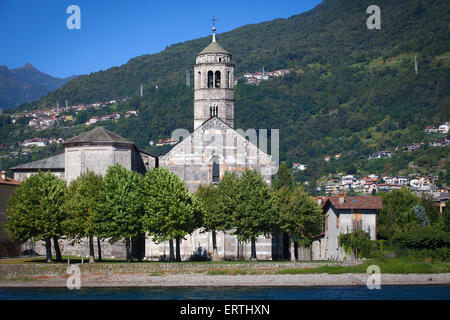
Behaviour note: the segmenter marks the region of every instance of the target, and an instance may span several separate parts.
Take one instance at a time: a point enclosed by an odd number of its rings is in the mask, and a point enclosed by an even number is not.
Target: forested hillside
[[[326,0],[311,11],[285,19],[279,19],[258,24],[244,26],[218,36],[219,43],[234,55],[237,74],[259,70],[264,66],[268,70],[286,67],[301,67],[313,63],[324,65],[340,65],[367,62],[380,57],[387,58],[407,52],[416,52],[425,57],[442,54],[450,50],[450,41],[448,32],[448,19],[450,15],[450,4],[444,0],[381,0],[376,3],[381,8],[382,18],[382,30],[368,30],[366,26],[367,8],[374,1]],[[157,54],[145,55],[130,60],[127,64],[80,77],[42,99],[36,105],[47,105],[67,99],[73,103],[87,103],[121,97],[133,94],[142,83],[150,87],[172,86],[185,81],[185,71],[190,70],[195,62],[195,56],[210,42],[210,36],[174,45]]]
[[[382,18],[381,30],[368,30],[366,26],[366,9],[373,1],[327,0],[309,12],[291,17],[242,27],[217,36],[218,42],[232,54],[236,65],[237,74],[265,69],[292,68],[296,71],[284,77],[252,85],[238,84],[236,88],[235,127],[244,129],[255,128],[280,129],[280,156],[282,161],[307,163],[310,167],[299,179],[312,181],[328,173],[352,171],[366,172],[375,171],[389,173],[408,168],[408,163],[415,159],[403,159],[399,168],[388,161],[368,162],[366,157],[376,150],[391,150],[409,143],[425,141],[424,127],[450,120],[449,94],[450,40],[449,34],[450,2],[443,0],[379,0]],[[211,38],[202,38],[171,46],[157,54],[137,57],[122,66],[79,77],[35,103],[23,105],[19,109],[46,108],[66,99],[72,104],[93,102],[132,96],[131,100],[118,108],[139,110],[139,117],[107,123],[106,127],[148,149],[150,140],[166,137],[176,128],[193,128],[193,90],[184,86],[186,70],[191,70],[195,57],[209,42]],[[450,156],[447,147],[429,164],[440,170],[444,168]],[[85,130],[78,125],[70,129],[52,129],[54,134]],[[323,162],[324,156],[343,153],[339,161]],[[145,85],[145,97],[137,97],[137,88],[141,83]],[[414,56],[418,62],[418,75],[414,68]],[[19,136],[24,130],[14,133]]]

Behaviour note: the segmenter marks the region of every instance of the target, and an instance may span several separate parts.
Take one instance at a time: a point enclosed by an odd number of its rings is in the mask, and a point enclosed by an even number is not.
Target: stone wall
[[[130,146],[117,147],[100,145],[101,146],[93,146],[90,145],[86,146],[67,146],[65,149],[65,179],[68,183],[77,178],[80,174],[89,170],[101,175],[104,176],[109,166],[112,166],[116,164],[120,164],[128,170],[132,170],[132,147]]]
[[[159,165],[166,168],[175,174],[184,181],[190,192],[195,192],[201,184],[207,185],[212,183],[212,164],[215,159],[220,163],[220,177],[222,177],[226,171],[231,171],[235,172],[239,175],[247,169],[256,170],[262,174],[267,184],[271,185],[271,177],[272,169],[271,156],[261,150],[228,126],[221,120],[217,118],[212,118],[177,145],[166,154],[159,158]]]
[[[212,236],[212,232],[204,232],[200,228],[192,234],[187,236],[181,240],[180,247],[181,257],[183,261],[196,260],[206,260],[211,258],[213,253]],[[230,231],[226,232],[216,232],[216,243],[218,251],[218,255],[221,260],[245,260],[250,258],[251,254],[251,243],[239,241],[237,237]],[[282,235],[277,235],[266,238],[262,236],[257,238],[256,247],[257,260],[273,260],[282,258],[283,239]],[[145,260],[161,261],[168,260],[170,255],[170,251],[169,240],[158,244],[153,241],[151,236],[146,237],[145,252]],[[175,239],[174,241],[174,249],[175,247]]]
[[[21,182],[25,181],[26,179],[32,175],[36,174],[38,171],[39,170],[32,169],[26,170],[25,169],[18,171],[14,171],[14,180]],[[64,170],[63,170],[57,169],[59,170],[47,170],[49,171],[56,176],[61,179],[63,179],[65,178],[65,174]]]
[[[74,243],[71,241],[64,239],[60,239],[58,243],[60,247],[62,255],[78,256],[89,257],[89,244],[87,239],[83,239],[80,243]],[[100,241],[101,245],[102,257],[107,258],[126,259],[126,250],[124,241],[119,241],[111,245],[108,241]],[[45,241],[30,241],[25,242],[22,246],[22,250],[24,254],[35,254],[43,256],[47,256],[46,255]],[[97,260],[98,254],[97,240],[94,236],[94,247],[95,257]],[[52,239],[52,254],[55,255],[54,245]]]

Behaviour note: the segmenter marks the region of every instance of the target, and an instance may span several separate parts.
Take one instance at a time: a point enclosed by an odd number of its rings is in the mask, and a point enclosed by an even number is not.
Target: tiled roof
[[[98,127],[94,129],[72,138],[66,141],[63,145],[84,143],[87,144],[105,144],[116,143],[134,145],[133,142],[122,137],[102,127]]]
[[[199,55],[204,54],[213,54],[217,53],[230,54],[225,49],[216,42],[211,42],[204,50],[199,53]]]
[[[353,196],[355,197],[345,196],[344,199],[344,203],[339,202],[339,196],[332,196],[334,197],[329,197],[326,203],[330,203],[337,209],[382,209],[382,201],[381,197],[375,196]]]
[[[20,185],[20,182],[8,177],[5,178],[7,179],[1,179],[0,177],[0,184],[7,185],[18,185],[16,186]]]
[[[30,169],[36,169],[47,170],[54,169],[63,169],[64,171],[65,165],[65,154],[63,153],[58,155],[47,158],[32,162],[24,164],[11,168],[11,170]]]

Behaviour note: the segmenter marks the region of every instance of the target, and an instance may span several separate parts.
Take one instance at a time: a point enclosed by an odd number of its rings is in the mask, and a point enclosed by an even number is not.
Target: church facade
[[[49,170],[69,182],[76,178],[79,174],[89,169],[104,176],[109,165],[113,165],[119,163],[129,170],[134,170],[143,174],[147,171],[158,166],[164,167],[184,181],[190,192],[195,192],[200,185],[217,184],[226,171],[233,171],[239,175],[247,169],[255,170],[261,173],[269,186],[275,166],[270,155],[257,146],[255,140],[247,140],[242,132],[234,131],[234,67],[231,55],[216,42],[214,27],[212,42],[197,55],[194,67],[194,131],[190,133],[185,131],[180,135],[184,138],[163,156],[155,157],[140,150],[130,141],[100,127],[69,140],[65,144],[64,154],[13,168],[15,179],[21,181],[38,170]],[[186,260],[209,257],[212,253],[212,233],[196,230],[193,234],[186,236],[181,242],[180,247],[182,260]],[[250,258],[250,244],[239,241],[230,231],[217,233],[217,244],[219,257],[229,260]],[[268,260],[282,258],[283,240],[282,234],[267,238],[261,237],[257,239],[256,248],[258,259]],[[147,236],[143,254],[147,260],[163,260],[169,258],[169,242],[157,243]],[[104,243],[102,247],[104,256],[125,257],[125,248],[121,253],[122,243],[114,246]],[[63,244],[64,254],[77,254],[77,249],[71,249],[69,245]],[[178,140],[176,132],[172,138]]]
[[[190,192],[195,192],[200,185],[217,184],[227,171],[232,171],[239,175],[247,169],[255,170],[261,173],[268,185],[270,185],[273,167],[272,157],[242,135],[234,130],[234,65],[232,61],[232,55],[217,43],[214,29],[211,43],[197,55],[194,67],[194,131],[188,135],[184,136],[182,141],[175,146],[164,155],[159,158],[159,166],[164,167],[175,174],[184,181]],[[216,237],[219,257],[223,259],[246,259],[250,257],[251,250],[250,243],[242,242],[230,232],[219,232]],[[197,231],[185,237],[180,246],[182,260],[192,259],[200,255],[204,256],[212,254],[212,237],[210,232]],[[256,251],[258,259],[269,260],[282,257],[283,243],[281,235],[266,238],[261,237],[256,240]],[[168,242],[157,244],[148,238],[146,244],[146,255],[148,259],[156,260],[169,255],[169,246]]]

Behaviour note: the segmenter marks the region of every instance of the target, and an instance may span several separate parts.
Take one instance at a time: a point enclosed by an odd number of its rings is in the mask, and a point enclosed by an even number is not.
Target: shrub
[[[346,253],[354,253],[356,257],[363,258],[372,258],[378,254],[376,253],[381,251],[382,243],[376,241],[370,240],[370,235],[361,230],[359,230],[352,233],[344,234],[339,236],[340,245],[342,245]]]
[[[412,230],[407,232],[399,233],[394,236],[392,240],[393,246],[397,249],[412,249],[416,250],[425,249],[435,249],[440,248],[449,247],[450,243],[450,234],[446,232],[435,227],[425,227],[420,229]]]
[[[446,247],[442,247],[444,248],[429,249],[413,250],[408,250],[407,253],[408,256],[414,259],[426,259],[431,258],[435,260],[444,261],[449,261],[450,259],[450,248]]]

